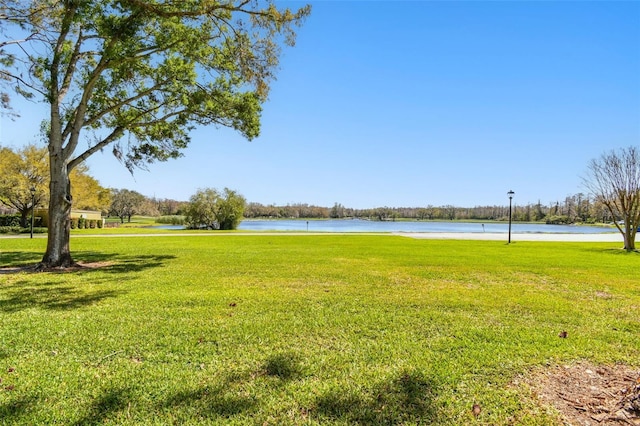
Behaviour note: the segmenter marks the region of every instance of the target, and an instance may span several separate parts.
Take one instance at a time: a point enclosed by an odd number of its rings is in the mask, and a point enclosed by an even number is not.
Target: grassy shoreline
[[[637,253],[623,253],[612,243],[550,243],[520,242],[511,246],[495,241],[444,241],[368,235],[232,236],[225,238],[194,237],[186,238],[84,238],[71,240],[75,259],[98,267],[68,273],[0,274],[0,416],[6,424],[73,424],[109,422],[119,424],[364,424],[560,424],[551,411],[532,403],[528,389],[513,380],[538,367],[587,360],[603,364],[624,363],[638,366],[637,337],[640,332],[640,291]],[[2,240],[0,259],[3,266],[18,266],[38,262],[46,244],[43,238]],[[484,408],[477,420],[470,415],[470,408],[476,402]],[[561,330],[568,331],[568,339],[557,338]]]

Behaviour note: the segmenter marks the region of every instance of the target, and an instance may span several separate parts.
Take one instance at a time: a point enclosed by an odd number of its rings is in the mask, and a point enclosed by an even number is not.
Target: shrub
[[[33,233],[36,234],[48,233],[48,228],[44,227],[34,227],[33,229]],[[19,233],[26,234],[31,233],[31,231],[30,227],[26,228],[19,228],[18,231]]]
[[[15,214],[11,215],[0,215],[0,227],[11,227],[20,226],[20,220],[21,218],[19,214]]]
[[[564,215],[550,215],[552,216],[547,216],[546,220],[546,224],[568,224],[572,223],[571,219],[568,216]]]
[[[70,221],[70,225],[71,229],[77,229],[78,227],[78,219],[76,218],[72,218]]]
[[[162,216],[155,219],[155,223],[174,225],[184,225],[185,223],[185,217],[180,215],[168,215],[166,216]]]
[[[22,229],[18,226],[0,226],[0,234],[8,234],[19,233],[21,230]]]
[[[86,227],[86,219],[81,217],[82,218],[78,218],[78,229],[85,229]]]
[[[102,229],[103,227],[103,220],[101,219],[102,220],[97,220],[96,223],[98,229]]]

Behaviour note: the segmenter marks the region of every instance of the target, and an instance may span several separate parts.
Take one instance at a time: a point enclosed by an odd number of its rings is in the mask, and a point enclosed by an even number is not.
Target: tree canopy
[[[21,216],[21,226],[26,226],[27,217],[33,206],[43,206],[48,199],[47,185],[48,181],[48,169],[46,148],[39,148],[34,145],[29,145],[19,150],[15,150],[5,147],[0,147],[0,203],[17,210]]]
[[[18,150],[0,146],[0,203],[17,210],[21,214],[22,226],[26,226],[26,219],[32,207],[32,200],[34,208],[45,208],[49,201],[48,185],[49,181],[49,169],[47,147],[30,144]],[[105,210],[109,205],[109,191],[101,186],[99,182],[91,176],[88,168],[85,164],[80,164],[70,172],[72,187],[73,208],[91,210]],[[34,190],[32,199],[31,189]]]
[[[135,191],[124,189],[111,189],[111,204],[109,208],[109,214],[120,218],[122,224],[126,218],[130,223],[132,215],[139,213],[139,208],[145,201],[145,196]]]
[[[110,204],[110,192],[108,188],[102,187],[96,179],[90,175],[90,170],[85,164],[81,164],[73,169],[70,174],[70,178],[72,191],[72,205],[74,209],[89,210],[94,210],[106,212]]]
[[[47,134],[50,164],[49,240],[42,264],[46,266],[64,266],[72,263],[69,246],[69,216],[72,200],[69,178],[70,171],[91,155],[108,147],[130,171],[154,161],[163,161],[177,157],[189,142],[189,132],[196,125],[231,127],[250,140],[259,134],[261,105],[266,99],[277,68],[282,44],[293,45],[295,38],[294,26],[301,24],[310,11],[309,5],[296,10],[277,7],[272,1],[250,0],[34,0],[28,1],[0,0],[3,12],[1,27],[14,42],[0,45],[2,79],[16,85],[19,94],[41,98],[50,105]]]
[[[243,218],[243,215],[246,204],[246,199],[235,191],[225,188],[222,193],[213,188],[199,189],[191,198],[185,212],[185,219],[190,229],[200,229],[204,228],[208,229],[231,230],[236,229]]]

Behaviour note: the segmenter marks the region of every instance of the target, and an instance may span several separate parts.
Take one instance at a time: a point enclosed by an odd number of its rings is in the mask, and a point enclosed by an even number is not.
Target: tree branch
[[[119,138],[124,134],[124,128],[121,126],[113,130],[108,136],[98,143],[88,149],[79,155],[69,162],[67,167],[69,171],[84,161],[93,154],[101,150],[112,143]]]
[[[20,76],[15,75],[5,70],[0,69],[0,79],[10,79],[14,80],[20,84],[22,84],[32,90],[40,94],[45,97],[49,95],[45,92],[25,80]]]
[[[60,100],[64,98],[70,87],[74,73],[75,73],[77,63],[82,56],[80,49],[84,40],[81,30],[80,32],[72,54],[63,79],[62,85],[59,91],[60,95]]]
[[[33,33],[23,39],[17,40],[9,40],[0,42],[0,49],[6,46],[17,44],[18,45],[32,40],[38,33]]]
[[[95,124],[102,118],[108,114],[113,112],[123,106],[128,105],[135,101],[140,99],[152,93],[162,87],[162,85],[170,80],[164,80],[161,84],[157,84],[150,88],[145,91],[141,92],[135,96],[125,99],[99,112],[95,115],[90,117],[85,117],[84,126],[91,126]],[[68,137],[69,133],[71,129],[72,121],[70,121],[67,127],[63,133],[64,138]]]
[[[204,14],[211,14],[219,10],[223,10],[229,12],[243,12],[253,14],[257,14],[254,11],[241,9],[245,6],[250,3],[250,0],[242,0],[237,6],[229,4],[218,4],[211,6],[190,11],[184,11],[180,10],[174,11],[167,11],[158,6],[151,4],[143,0],[129,0],[129,3],[133,4],[141,9],[154,14],[154,15],[165,18],[179,17],[190,18],[200,17]]]
[[[65,157],[68,158],[72,155],[76,148],[78,143],[80,131],[84,124],[85,115],[94,87],[103,71],[108,68],[109,60],[106,56],[102,56],[99,62],[91,73],[91,76],[86,83],[82,92],[81,98],[75,111],[73,119],[68,122],[73,123],[65,129],[65,140],[68,138],[67,144],[63,150]],[[114,45],[116,39],[112,39],[110,45]]]

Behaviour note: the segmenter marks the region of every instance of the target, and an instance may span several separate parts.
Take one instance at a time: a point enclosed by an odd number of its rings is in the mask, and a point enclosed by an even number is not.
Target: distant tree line
[[[189,203],[187,202],[170,199],[164,199],[153,197],[148,197],[136,191],[125,189],[110,189],[111,199],[111,203],[103,213],[106,217],[118,217],[122,223],[126,220],[130,222],[132,216],[137,215],[154,217],[184,215],[187,207]]]
[[[326,219],[331,218],[357,218],[381,221],[405,219],[416,220],[490,220],[507,221],[509,212],[508,205],[492,206],[458,207],[451,205],[438,206],[428,205],[421,207],[379,207],[367,209],[355,209],[336,203],[330,207],[299,203],[280,206],[251,202],[244,205],[244,218]],[[0,214],[20,214],[20,226],[25,226],[32,208],[46,208],[49,200],[47,190],[49,180],[46,148],[31,144],[17,151],[0,145]],[[100,210],[104,216],[117,217],[121,222],[128,221],[135,215],[162,217],[187,216],[194,201],[181,201],[164,198],[148,197],[135,191],[126,189],[103,188],[89,173],[89,169],[81,164],[75,168],[71,175],[73,207],[77,209]],[[620,221],[621,217],[613,217],[611,210],[591,196],[580,192],[557,201],[545,203],[513,204],[512,220],[523,222],[542,222],[552,224],[591,223]],[[210,226],[220,220],[205,225]]]
[[[368,209],[360,209],[348,208],[336,202],[331,208],[305,204],[293,204],[282,206],[268,205],[252,202],[247,205],[244,214],[244,218],[286,218],[290,219],[305,218],[317,219],[340,218],[356,218],[381,221],[404,219],[423,220],[468,220],[507,221],[509,214],[509,206],[491,206],[459,207],[451,205],[438,206],[428,205],[424,207],[380,207]],[[615,220],[603,204],[582,193],[574,194],[564,199],[544,204],[540,202],[521,205],[513,204],[512,209],[512,220],[524,222],[542,222],[552,224],[594,223],[600,222],[607,223]]]

